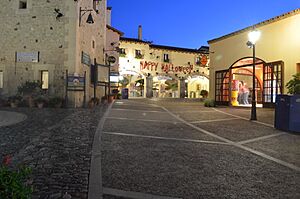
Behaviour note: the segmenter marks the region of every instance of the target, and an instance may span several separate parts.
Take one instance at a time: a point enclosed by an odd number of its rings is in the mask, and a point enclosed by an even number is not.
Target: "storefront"
[[[209,65],[208,48],[204,47],[197,49],[180,48],[176,47],[157,45],[139,39],[127,38],[121,38],[120,43],[120,61],[119,70],[121,77],[121,85],[129,89],[129,97],[146,97],[169,98],[201,98],[200,91],[209,89]]]
[[[247,47],[248,33],[254,29],[260,32],[260,37],[256,44],[255,69],[255,86],[254,86],[257,105],[265,107],[274,107],[276,95],[286,93],[285,85],[291,79],[293,75],[300,71],[300,8],[293,11],[227,35],[208,41],[210,48],[210,97],[216,100],[217,104],[237,106],[251,106],[251,102],[253,90],[253,51]]]

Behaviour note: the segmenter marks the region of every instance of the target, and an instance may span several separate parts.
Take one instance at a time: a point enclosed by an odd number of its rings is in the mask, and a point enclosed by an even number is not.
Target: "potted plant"
[[[287,90],[288,88],[288,93],[294,95],[300,95],[300,73],[295,74],[297,75],[293,75],[293,79],[292,79],[286,84]]]
[[[42,92],[41,86],[41,82],[37,81],[26,81],[25,83],[21,84],[18,88],[18,94],[20,94],[27,102],[29,107],[34,107],[34,100],[33,100],[36,96],[41,94]]]
[[[96,97],[95,99],[94,97],[90,99],[88,103],[89,108],[93,108],[95,106],[99,105],[100,99]]]
[[[63,103],[63,101],[64,99],[60,97],[57,96],[49,98],[49,106],[52,107],[57,108],[61,108]]]
[[[39,96],[34,99],[34,100],[38,108],[43,108],[45,103],[47,102],[46,97],[42,95]]]
[[[6,97],[0,95],[0,107],[2,107],[6,106],[8,101]]]
[[[14,96],[10,96],[8,99],[8,102],[12,108],[14,108],[18,107],[18,105],[22,99],[23,98],[19,95],[12,95]]]
[[[203,98],[207,98],[208,96],[208,91],[206,90],[202,90],[201,89],[200,94],[202,97]]]
[[[101,103],[107,103],[108,97],[106,94],[105,96],[101,97]]]
[[[293,75],[293,77],[286,85],[288,92],[289,95],[277,95],[276,99],[275,110],[275,128],[282,130],[296,132],[300,133],[300,122],[299,118],[300,112],[300,73]]]
[[[1,164],[0,165],[0,198],[30,198],[32,197],[33,189],[32,185],[29,183],[31,172],[32,174],[31,168],[23,166],[19,166],[15,169],[12,169],[10,165],[11,163],[12,157],[8,155],[6,155],[3,159]]]

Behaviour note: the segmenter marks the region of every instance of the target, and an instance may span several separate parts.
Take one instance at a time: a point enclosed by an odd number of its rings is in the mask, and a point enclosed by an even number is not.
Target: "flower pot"
[[[108,99],[108,103],[112,103],[114,100],[114,96],[112,95],[110,95]]]
[[[37,107],[39,108],[43,108],[44,104],[45,103],[37,103]]]
[[[15,108],[19,106],[18,105],[16,102],[10,102],[10,104],[11,108]]]
[[[89,108],[93,108],[95,105],[95,104],[92,100],[88,102],[88,106]]]
[[[56,108],[61,108],[62,107],[62,103],[61,102],[56,104],[53,106]]]

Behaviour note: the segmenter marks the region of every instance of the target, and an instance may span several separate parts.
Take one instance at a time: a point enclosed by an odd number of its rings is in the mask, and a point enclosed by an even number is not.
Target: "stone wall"
[[[54,0],[27,0],[27,9],[19,9],[19,0],[0,0],[0,28],[0,71],[3,71],[4,77],[3,93],[6,95],[11,95],[15,93],[18,85],[28,80],[40,80],[40,75],[42,70],[49,70],[49,94],[56,95],[63,97],[65,94],[66,69],[71,74],[76,74],[83,75],[85,71],[87,74],[87,100],[91,95],[90,74],[90,67],[81,63],[81,57],[82,51],[90,55],[92,62],[96,59],[97,63],[104,63],[103,49],[105,48],[106,14],[106,0],[101,0],[94,11],[93,6],[93,1],[87,0],[76,1]],[[39,60],[37,63],[27,62],[16,62],[16,52],[21,53],[26,52],[30,53],[39,52]],[[82,105],[83,99],[83,93],[70,93],[69,97],[71,102],[77,106]],[[87,24],[86,19],[90,12],[93,17],[95,24]],[[78,10],[81,8],[93,11],[84,13]],[[81,22],[81,26],[79,28],[79,14],[83,15]],[[95,47],[92,46],[92,41],[94,41]]]

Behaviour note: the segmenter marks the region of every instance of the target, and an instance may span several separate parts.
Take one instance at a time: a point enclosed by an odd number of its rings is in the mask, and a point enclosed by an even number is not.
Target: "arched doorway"
[[[240,59],[230,66],[230,72],[230,104],[234,106],[251,106],[252,100],[252,93],[255,88],[257,106],[262,107],[263,97],[263,68],[265,63],[262,59],[256,58],[255,65],[255,85],[253,89],[253,85],[253,57],[247,57]]]
[[[251,96],[253,89],[252,81],[253,71],[253,57],[245,57],[238,60],[231,65],[228,70],[216,71],[215,80],[215,97],[217,104],[240,106],[251,106]],[[275,100],[276,95],[283,92],[282,80],[283,62],[279,61],[270,63],[267,63],[263,60],[259,58],[256,58],[255,69],[255,84],[256,100],[259,106],[270,107],[274,106]],[[239,91],[241,83],[245,83],[245,84],[250,92],[246,99],[248,99],[246,104],[238,103],[240,95],[238,95]]]
[[[121,83],[122,88],[128,88],[128,94],[129,98],[144,97],[144,83],[145,85],[144,78],[145,78],[144,74],[143,74],[138,71],[130,70],[121,71],[123,72],[119,74],[121,75],[123,80],[119,82]]]

